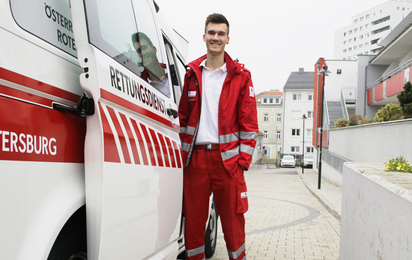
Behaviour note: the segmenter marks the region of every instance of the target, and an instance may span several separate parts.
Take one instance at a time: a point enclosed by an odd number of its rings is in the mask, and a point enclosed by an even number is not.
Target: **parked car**
[[[295,164],[296,164],[294,157],[289,155],[286,155],[282,157],[281,162],[281,167],[291,167],[295,168]]]
[[[305,156],[304,154],[303,161],[303,167],[308,167],[312,168],[313,166],[313,155],[311,154],[306,154]]]

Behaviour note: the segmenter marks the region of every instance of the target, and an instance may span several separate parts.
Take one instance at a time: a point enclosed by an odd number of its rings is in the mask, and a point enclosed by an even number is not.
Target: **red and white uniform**
[[[180,136],[182,144],[183,162],[185,166],[184,175],[184,211],[186,219],[185,228],[185,239],[188,259],[204,259],[204,238],[205,226],[208,216],[209,195],[213,192],[218,213],[221,217],[222,226],[230,259],[243,259],[245,255],[245,235],[244,228],[245,222],[243,214],[248,210],[247,191],[243,173],[243,168],[247,170],[251,162],[258,132],[258,128],[255,95],[250,73],[243,65],[232,60],[226,52],[225,57],[227,74],[220,93],[217,122],[218,128],[218,143],[213,146],[214,150],[206,150],[200,146],[195,145],[200,122],[203,98],[202,93],[202,62],[206,59],[206,55],[192,62],[188,65],[190,69],[186,72],[184,88],[179,107],[180,126],[181,126]]]

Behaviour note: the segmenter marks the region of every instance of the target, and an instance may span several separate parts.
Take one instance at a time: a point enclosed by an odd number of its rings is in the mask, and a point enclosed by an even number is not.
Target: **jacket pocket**
[[[237,210],[236,208],[237,214],[243,214],[247,212],[248,210],[248,196],[246,183],[243,177],[241,180],[238,180],[237,197]]]

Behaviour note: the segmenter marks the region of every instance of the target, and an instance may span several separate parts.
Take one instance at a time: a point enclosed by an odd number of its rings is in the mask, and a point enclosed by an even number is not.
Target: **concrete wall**
[[[329,130],[329,151],[351,161],[358,162],[376,162],[383,163],[387,162],[387,158],[394,158],[401,155],[405,157],[405,159],[412,163],[412,151],[411,147],[412,141],[412,119],[408,119],[379,123],[368,124],[364,125]]]
[[[411,259],[412,227],[410,224],[410,216],[412,216],[412,197],[411,193],[412,183],[412,176],[410,173],[392,172],[385,172],[382,164],[345,163],[343,173],[342,206],[341,217],[340,248],[339,259],[344,260],[363,259],[367,260],[372,259],[382,260],[387,259]]]

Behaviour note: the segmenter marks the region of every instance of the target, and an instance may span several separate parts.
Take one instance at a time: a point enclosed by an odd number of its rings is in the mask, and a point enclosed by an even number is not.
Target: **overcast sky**
[[[205,54],[206,48],[202,38],[204,33],[204,23],[207,16],[214,12],[224,14],[230,23],[230,43],[225,49],[233,59],[237,58],[251,71],[256,93],[274,89],[282,90],[291,72],[303,68],[307,71],[313,71],[317,58],[333,59],[335,31],[351,24],[351,17],[389,1],[387,0],[286,0],[155,0],[160,7],[161,12],[175,29],[189,41],[189,61],[193,60]]]

